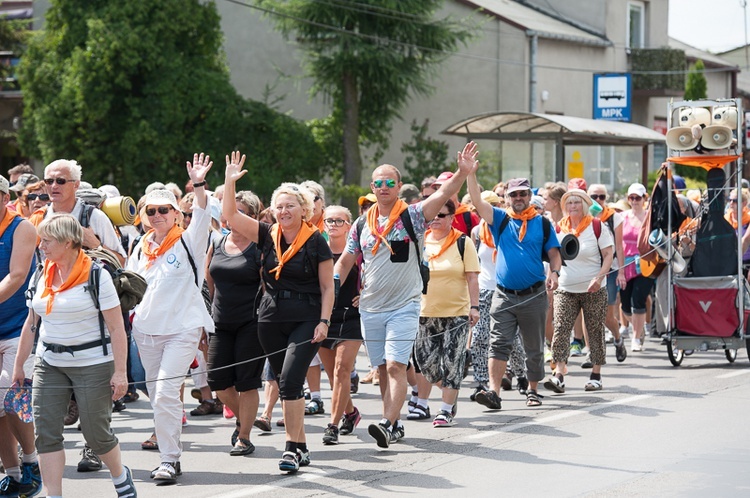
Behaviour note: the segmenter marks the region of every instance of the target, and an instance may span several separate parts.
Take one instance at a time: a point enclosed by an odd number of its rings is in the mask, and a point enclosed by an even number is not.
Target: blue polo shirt
[[[489,225],[495,244],[498,249],[496,264],[496,281],[502,287],[514,290],[523,290],[546,278],[542,258],[543,235],[542,215],[537,216],[527,222],[527,229],[523,241],[519,243],[519,232],[523,220],[510,219],[502,234],[499,234],[499,228],[504,218],[508,216],[506,211],[497,207],[493,207],[493,223]],[[559,243],[552,230],[544,247],[545,251],[560,247]]]

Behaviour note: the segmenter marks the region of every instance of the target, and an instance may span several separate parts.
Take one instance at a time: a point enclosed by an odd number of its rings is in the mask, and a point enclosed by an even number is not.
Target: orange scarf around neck
[[[603,222],[605,222],[617,212],[613,209],[607,206],[602,206],[603,209],[599,216],[599,219]]]
[[[471,210],[466,204],[460,203],[459,203],[456,208],[455,215],[459,215],[464,213],[466,212],[470,212]]]
[[[143,238],[141,243],[142,247],[142,252],[147,256],[148,260],[146,268],[150,268],[158,257],[166,253],[181,237],[185,230],[178,225],[174,225],[169,231],[161,244],[154,249],[151,249],[150,241],[155,233],[154,229],[149,230]]]
[[[315,226],[317,227],[318,231],[322,234],[326,233],[325,232],[325,225],[324,220],[325,216],[321,215],[321,217]]]
[[[367,211],[367,222],[368,228],[376,240],[371,253],[375,256],[381,242],[386,246],[391,253],[393,252],[386,238],[390,232],[403,211],[407,209],[408,205],[403,201],[399,199],[390,211],[386,225],[381,229],[377,229],[377,221],[380,214],[378,204],[376,204]]]
[[[735,230],[738,228],[738,225],[736,217],[736,213],[734,209],[730,209],[725,215],[725,219],[730,223]],[[750,222],[750,209],[745,205],[742,209],[742,227],[747,226]]]
[[[46,312],[44,313],[48,316],[51,312],[56,294],[81,284],[88,282],[92,261],[90,257],[82,250],[79,250],[78,255],[71,271],[67,278],[57,290],[52,289],[52,284],[55,274],[58,270],[58,265],[48,259],[45,261],[43,270],[45,279],[45,288],[41,296],[42,298],[47,297]]]
[[[1,238],[5,231],[9,226],[15,217],[19,216],[19,213],[6,208],[6,213],[2,220],[0,220],[0,236]]]
[[[282,230],[278,223],[273,225],[271,229],[271,235],[274,242],[278,265],[268,273],[275,274],[275,279],[278,281],[284,264],[290,260],[304,245],[307,240],[317,231],[317,228],[308,222],[303,222],[292,244],[282,253],[281,246]]]
[[[590,215],[585,215],[578,224],[574,230],[571,226],[570,216],[565,216],[558,224],[560,228],[563,233],[573,233],[577,237],[592,223],[593,217]]]
[[[483,220],[482,220],[480,225],[479,234],[480,241],[488,247],[493,249],[492,259],[495,263],[497,255],[497,250],[488,224]]]
[[[440,249],[437,253],[429,256],[428,261],[434,260],[438,258],[452,245],[456,242],[461,235],[465,235],[461,231],[454,228],[451,228],[450,232],[443,238]],[[424,235],[426,236],[432,232],[429,228]]]
[[[522,220],[522,224],[519,231],[519,242],[522,242],[525,236],[527,228],[527,221],[532,219],[538,215],[538,214],[535,208],[530,206],[520,213],[515,213],[512,208],[507,208],[506,211],[507,215],[514,219],[518,220]]]

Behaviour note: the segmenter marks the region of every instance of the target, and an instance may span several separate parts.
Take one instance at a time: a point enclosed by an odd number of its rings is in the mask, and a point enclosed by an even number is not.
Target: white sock
[[[36,463],[38,459],[38,455],[36,450],[31,453],[31,454],[26,455],[28,454],[23,453],[22,456],[22,462],[25,463]]]
[[[454,405],[443,402],[441,408],[442,411],[446,411],[447,412],[452,413],[453,407],[453,406]]]
[[[420,406],[427,408],[428,406],[428,399],[424,399],[418,398],[417,403]]]
[[[321,399],[321,395],[320,391],[311,392],[311,399]]]
[[[113,474],[111,477],[113,482],[116,486],[121,484],[125,482],[127,477],[127,472],[123,466],[123,471],[121,475],[116,477]]]
[[[20,482],[21,480],[21,470],[20,466],[14,466],[16,467],[6,468],[5,471],[6,475],[7,475],[13,478],[16,482]]]

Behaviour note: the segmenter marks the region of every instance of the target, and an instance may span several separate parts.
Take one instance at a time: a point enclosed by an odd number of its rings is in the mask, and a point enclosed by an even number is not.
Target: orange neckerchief
[[[315,226],[316,226],[318,230],[321,234],[325,233],[325,225],[324,220],[325,216],[323,215],[321,215],[321,217]]]
[[[385,227],[381,230],[377,228],[377,221],[379,214],[379,206],[377,203],[367,211],[367,225],[372,235],[377,238],[371,253],[375,255],[382,241],[391,253],[393,252],[386,239],[387,235],[392,229],[396,221],[404,210],[409,207],[404,201],[399,199],[391,210]]]
[[[532,219],[538,215],[538,214],[535,208],[530,206],[522,212],[518,214],[515,213],[512,208],[507,208],[506,211],[507,215],[514,219],[523,221],[519,233],[519,242],[521,242],[525,236],[527,227],[527,221]]]
[[[458,215],[462,214],[466,212],[470,212],[471,210],[466,204],[460,203],[459,203],[454,214]]]
[[[497,255],[497,251],[491,232],[487,223],[483,219],[480,224],[479,235],[480,241],[489,247],[493,249],[492,259],[495,263]]]
[[[45,288],[41,296],[43,298],[48,296],[45,315],[49,315],[52,310],[55,295],[63,291],[81,284],[88,282],[92,260],[83,250],[79,250],[78,256],[68,277],[57,290],[52,290],[52,283],[54,276],[58,269],[57,264],[47,259],[44,264]]]
[[[563,233],[573,233],[577,237],[592,223],[593,217],[590,215],[585,215],[581,220],[574,231],[571,227],[570,216],[566,216],[561,219],[558,225]]]
[[[16,216],[20,216],[19,213],[6,208],[6,213],[2,220],[0,220],[0,236],[1,238],[5,231]]]
[[[32,213],[28,220],[36,227],[38,227],[44,219],[47,210],[47,206],[45,206]]]
[[[166,253],[180,238],[185,230],[179,226],[175,224],[169,231],[161,244],[152,250],[149,240],[155,232],[154,228],[148,231],[143,238],[141,243],[142,251],[148,258],[148,262],[145,268],[150,268],[158,257]]]
[[[599,219],[603,222],[605,222],[617,212],[613,209],[607,206],[602,206],[602,211],[599,216]]]
[[[451,230],[442,241],[440,250],[436,254],[428,256],[428,261],[431,261],[441,256],[450,246],[456,242],[461,235],[465,235],[461,231],[451,227]],[[432,232],[429,228],[425,233],[425,237]]]
[[[732,225],[735,230],[738,228],[738,225],[736,217],[736,213],[734,209],[730,209],[725,215],[725,219]],[[742,223],[743,227],[748,225],[750,222],[750,209],[745,205],[742,210]]]
[[[275,279],[278,280],[282,269],[285,263],[289,261],[304,245],[307,240],[318,230],[315,226],[308,222],[303,222],[293,242],[282,254],[281,247],[282,230],[278,223],[274,224],[271,229],[271,235],[274,242],[278,265],[268,273],[275,274]]]

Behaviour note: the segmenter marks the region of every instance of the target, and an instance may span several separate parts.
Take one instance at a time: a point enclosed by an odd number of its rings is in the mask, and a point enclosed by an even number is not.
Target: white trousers
[[[154,426],[162,462],[178,462],[182,452],[180,439],[182,428],[182,418],[183,404],[180,398],[180,389],[190,366],[198,351],[198,345],[202,329],[197,328],[176,334],[160,335],[148,335],[133,331],[145,372],[147,387],[154,416]]]

